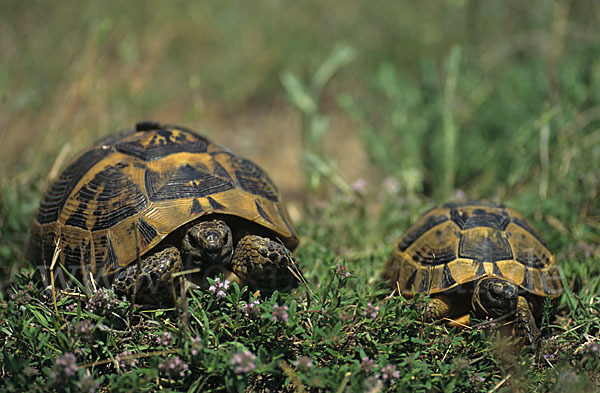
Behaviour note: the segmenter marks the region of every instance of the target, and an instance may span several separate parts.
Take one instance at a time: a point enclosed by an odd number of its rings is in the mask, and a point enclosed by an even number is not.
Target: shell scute
[[[414,291],[433,293],[444,292],[460,285],[467,284],[486,276],[502,278],[514,283],[533,295],[546,296],[556,296],[562,292],[562,285],[558,268],[554,256],[540,236],[520,213],[512,209],[486,202],[469,202],[467,203],[451,203],[432,209],[408,229],[398,241],[394,250],[385,265],[383,273],[385,279],[395,282],[401,292],[408,296]]]
[[[58,240],[62,249],[59,259],[66,266],[87,268],[95,274],[101,271],[107,274],[131,263],[157,245],[170,234],[192,221],[209,214],[218,214],[237,218],[235,223],[244,222],[261,227],[292,250],[297,246],[298,240],[277,188],[265,172],[253,162],[235,155],[226,149],[185,128],[147,122],[138,124],[137,130],[128,130],[105,138],[73,160],[42,197],[42,202],[32,226],[27,258],[35,264],[49,264]]]

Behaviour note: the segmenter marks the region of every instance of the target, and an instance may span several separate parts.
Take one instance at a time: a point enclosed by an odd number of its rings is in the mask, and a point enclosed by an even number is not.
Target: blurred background
[[[71,157],[100,137],[146,119],[190,127],[263,166],[281,188],[295,222],[318,217],[325,202],[358,197],[365,202],[361,218],[382,217],[371,221],[379,229],[362,242],[388,245],[421,212],[435,203],[462,197],[492,199],[519,208],[548,230],[542,232],[567,255],[573,243],[574,251],[595,254],[600,235],[598,194],[600,187],[600,6],[597,1],[544,0],[488,2],[457,0],[375,2],[341,0],[288,2],[274,0],[128,3],[110,1],[64,1],[58,6],[45,1],[2,2],[0,30],[0,188],[0,252],[4,273],[21,258],[26,232],[41,192]]]

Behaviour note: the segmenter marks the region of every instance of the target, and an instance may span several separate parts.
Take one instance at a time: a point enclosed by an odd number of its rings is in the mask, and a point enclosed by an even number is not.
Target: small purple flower
[[[65,310],[68,312],[70,312],[74,311],[77,305],[74,303],[70,303],[66,305],[65,306]]]
[[[376,370],[376,366],[374,360],[371,359],[366,356],[362,358],[360,363],[359,366],[362,372],[366,373],[364,374],[369,374]]]
[[[108,314],[118,307],[120,303],[119,299],[113,291],[105,288],[100,288],[93,292],[92,296],[88,298],[86,305],[86,309],[91,312],[106,315]]]
[[[243,305],[242,308],[245,316],[248,317],[257,317],[259,314],[260,310],[259,305],[260,305],[260,301],[258,300],[254,300],[249,303]]]
[[[363,196],[367,194],[367,189],[368,183],[365,179],[361,178],[358,179],[352,183],[351,188],[358,194],[362,196]]]
[[[583,254],[585,258],[589,258],[593,256],[595,248],[592,244],[586,243],[582,241],[578,241],[576,245],[576,247],[583,251]]]
[[[381,375],[383,380],[388,380],[391,382],[396,379],[400,377],[400,373],[397,369],[396,365],[387,365],[381,368]]]
[[[163,332],[161,335],[156,338],[156,343],[159,345],[165,346],[166,347],[172,344],[172,335],[168,332]]]
[[[377,391],[375,392],[382,390],[383,383],[381,382],[380,377],[379,375],[372,375],[365,379],[364,384],[364,386],[368,386],[370,388],[369,391]]]
[[[56,358],[54,365],[50,373],[50,378],[55,382],[59,383],[64,382],[73,377],[77,374],[78,368],[75,355],[67,352],[61,357]]]
[[[184,377],[185,373],[190,367],[180,359],[178,355],[167,359],[163,359],[159,364],[158,367],[160,371],[167,374],[172,377]]]
[[[469,380],[473,386],[478,387],[484,382],[485,382],[485,379],[480,373],[476,373],[478,374],[472,375],[469,378]]]
[[[99,384],[93,377],[89,375],[85,375],[77,384],[77,386],[80,392],[85,392],[92,393],[96,392],[97,388],[98,388]]]
[[[76,325],[74,330],[76,335],[86,337],[90,336],[92,332],[95,327],[94,323],[93,325],[89,320],[82,320]]]
[[[400,189],[400,183],[396,178],[392,177],[386,177],[383,182],[383,187],[386,192],[393,195],[393,194],[397,194]]]
[[[292,363],[301,371],[307,371],[314,365],[312,360],[310,357],[306,356],[301,356]]]
[[[339,318],[343,321],[351,321],[354,319],[354,315],[350,312],[343,311],[339,314]]]
[[[279,321],[288,322],[289,317],[288,310],[288,306],[283,305],[285,306],[274,305],[273,307],[272,320],[275,321]]]
[[[195,337],[191,342],[191,347],[190,352],[192,355],[193,356],[197,356],[202,348],[202,342],[200,337]]]
[[[30,299],[31,298],[27,290],[23,289],[21,289],[16,292],[11,294],[10,297],[11,300],[20,305],[23,304],[27,303]]]
[[[38,370],[30,366],[28,366],[23,369],[23,373],[26,377],[30,378],[34,377],[38,374]]]
[[[477,327],[480,329],[492,329],[496,327],[497,325],[493,318],[487,316],[483,322]]]
[[[587,349],[590,354],[595,357],[599,357],[598,356],[600,352],[600,343],[597,341],[594,341],[587,343]]]
[[[126,351],[116,356],[115,359],[122,371],[123,370],[129,370],[137,367],[138,365],[138,359],[134,357],[133,353],[130,351]]]
[[[225,289],[226,291],[229,287],[230,283],[228,280],[221,281],[220,277],[217,277],[214,282],[209,288],[209,291],[217,296],[217,297],[221,298],[225,298],[226,294]]]
[[[368,317],[372,319],[376,319],[379,311],[380,310],[379,306],[375,306],[370,302],[368,302],[366,307],[364,308],[363,309],[363,316]]]
[[[341,278],[346,278],[350,277],[351,274],[349,272],[347,266],[343,265],[342,265],[338,263],[336,266],[335,273]]]
[[[453,199],[457,201],[465,200],[467,197],[466,193],[462,190],[460,189],[456,189],[454,195]]]
[[[231,360],[231,363],[234,367],[234,372],[237,374],[243,374],[248,373],[257,368],[255,363],[256,357],[251,351],[247,350],[242,352],[238,352],[234,354]]]

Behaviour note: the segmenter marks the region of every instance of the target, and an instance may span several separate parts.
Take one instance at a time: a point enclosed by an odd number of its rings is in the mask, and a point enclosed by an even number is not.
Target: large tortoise
[[[383,273],[385,279],[405,296],[412,296],[416,291],[431,295],[425,311],[426,318],[432,320],[455,318],[466,323],[471,310],[480,318],[496,318],[514,316],[515,333],[531,342],[540,335],[536,323],[541,318],[543,301],[547,297],[556,297],[562,292],[562,286],[554,255],[540,236],[520,213],[507,207],[485,202],[470,202],[466,203],[451,203],[432,209],[407,230],[399,240],[385,266]]]
[[[201,287],[207,277],[223,272],[229,280],[267,291],[290,289],[297,284],[296,263],[291,254],[298,244],[298,239],[276,187],[264,171],[255,164],[185,128],[149,122],[137,123],[135,130],[126,130],[101,140],[74,160],[42,196],[40,206],[32,225],[27,257],[42,273],[45,280],[55,249],[61,249],[57,259],[73,276],[88,282],[90,274],[97,283],[131,296],[136,286],[136,299],[153,302],[163,294],[170,293],[173,274],[191,267],[198,272],[190,280]],[[68,279],[67,274],[59,280],[62,287]],[[55,272],[60,276],[61,268],[55,268]]]

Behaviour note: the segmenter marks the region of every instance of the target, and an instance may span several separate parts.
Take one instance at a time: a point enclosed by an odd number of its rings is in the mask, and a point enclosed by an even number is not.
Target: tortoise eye
[[[229,241],[229,233],[226,231],[225,230],[222,237],[223,241],[223,244],[227,244]]]
[[[200,243],[197,236],[195,236],[192,232],[188,232],[186,235],[187,241],[189,245],[193,248],[198,248],[200,244]]]

